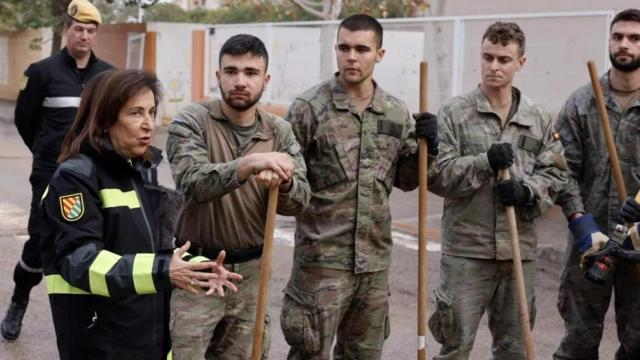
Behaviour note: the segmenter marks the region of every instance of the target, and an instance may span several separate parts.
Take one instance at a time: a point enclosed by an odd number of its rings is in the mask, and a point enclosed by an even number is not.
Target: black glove
[[[415,127],[416,127],[415,133],[417,138],[425,138],[427,141],[428,149],[428,153],[433,156],[436,156],[438,153],[438,147],[439,143],[438,134],[438,128],[437,119],[436,115],[432,114],[428,112],[422,112],[424,113],[413,114],[413,118],[415,119],[416,123]]]
[[[581,266],[585,271],[585,277],[589,280],[597,284],[605,284],[611,272],[615,267],[617,259],[620,253],[621,247],[615,240],[609,240],[600,251],[593,252],[589,255],[585,255],[581,261]]]
[[[530,189],[518,181],[512,180],[503,180],[497,183],[496,188],[498,198],[504,205],[511,206],[523,205],[524,204],[530,202],[532,195]]]
[[[640,221],[640,204],[637,203],[633,197],[628,197],[619,211],[619,215],[623,222],[628,223],[634,223]]]
[[[625,261],[631,262],[640,263],[640,252],[635,250],[629,250],[621,248],[616,252],[617,257],[622,260]]]
[[[504,169],[509,167],[513,164],[514,160],[514,155],[512,147],[510,143],[493,143],[487,153],[488,160],[491,168],[493,172],[497,174],[499,170]]]

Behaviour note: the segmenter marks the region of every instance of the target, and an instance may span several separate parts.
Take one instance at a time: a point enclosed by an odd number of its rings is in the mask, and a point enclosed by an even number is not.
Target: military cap
[[[92,23],[101,24],[101,16],[97,8],[90,2],[86,0],[74,0],[69,3],[67,10],[67,14],[76,21],[84,23]]]

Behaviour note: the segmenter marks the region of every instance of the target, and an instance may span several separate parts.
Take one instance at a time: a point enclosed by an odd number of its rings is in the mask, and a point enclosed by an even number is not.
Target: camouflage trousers
[[[443,254],[441,260],[440,283],[435,293],[437,307],[429,320],[429,327],[435,339],[442,345],[439,355],[434,356],[433,360],[468,359],[473,346],[480,320],[486,310],[488,317],[488,324],[493,337],[492,352],[492,359],[497,360],[525,359],[524,342],[519,315],[512,260],[502,261],[457,257]],[[532,329],[535,321],[535,303],[534,286],[536,266],[535,261],[522,261],[523,270]]]
[[[389,336],[388,301],[388,271],[358,274],[343,270],[294,266],[291,277],[285,291],[284,301],[280,320],[283,333],[290,348],[288,359],[309,360],[332,359],[331,354],[333,350],[333,359],[351,359],[374,360],[381,358],[384,340]],[[335,349],[332,350],[334,338],[336,341]]]
[[[173,359],[178,360],[242,360],[251,358],[252,345],[261,267],[261,259],[256,259],[244,263],[225,265],[228,270],[239,273],[243,276],[243,280],[237,284],[238,292],[234,293],[226,291],[224,299],[214,296],[193,295],[181,289],[174,290],[171,297],[171,316],[169,326],[171,331]],[[267,312],[264,329],[262,359],[267,359],[270,345],[269,316]]]
[[[602,285],[595,284],[585,278],[583,270],[578,267],[579,259],[574,239],[570,239],[565,255],[565,266],[562,274],[558,302],[558,309],[565,322],[565,333],[560,345],[552,358],[559,360],[572,359],[590,360],[599,359],[599,346],[603,332],[603,322],[610,303],[612,293],[615,292],[615,313],[618,337],[621,343],[615,356],[615,360],[640,359],[640,300],[640,282],[634,265],[618,260],[606,283]],[[607,354],[605,358],[611,359],[613,354]]]

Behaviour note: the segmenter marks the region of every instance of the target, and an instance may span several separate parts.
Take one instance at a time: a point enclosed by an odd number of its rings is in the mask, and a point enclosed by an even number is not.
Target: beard
[[[235,99],[231,98],[229,92],[225,91],[221,87],[221,92],[223,100],[228,106],[235,110],[239,112],[245,111],[255,105],[260,99],[264,90],[262,89],[256,94],[253,96],[249,95],[248,99]]]
[[[610,60],[613,67],[622,72],[629,73],[634,71],[640,68],[640,57],[633,57],[631,61],[627,63],[623,63],[617,60],[615,56],[614,55],[610,53]]]

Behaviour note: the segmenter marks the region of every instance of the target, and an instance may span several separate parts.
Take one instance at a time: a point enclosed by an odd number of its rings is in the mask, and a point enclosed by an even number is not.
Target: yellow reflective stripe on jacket
[[[44,276],[45,280],[48,294],[62,294],[85,295],[91,294],[79,288],[74,287],[67,282],[62,276],[58,274]]]
[[[134,257],[132,274],[134,286],[137,294],[152,294],[157,292],[153,280],[153,266],[155,255],[153,254],[145,254],[138,254]]]
[[[193,255],[188,252],[186,252],[181,255],[181,259],[185,261],[192,262],[199,262],[210,261],[212,260],[208,258],[200,255]],[[178,252],[179,248],[175,248],[173,252],[175,253]],[[192,257],[187,260],[184,260],[189,257]]]
[[[101,189],[99,192],[99,196],[102,203],[102,208],[109,208],[125,206],[131,209],[140,208],[140,203],[136,194],[135,189],[127,192],[123,192],[119,189]]]
[[[172,350],[171,349],[167,355],[166,360],[173,360],[172,354]]]
[[[109,292],[106,280],[106,275],[111,269],[122,257],[106,250],[101,250],[94,260],[89,269],[89,283],[92,295],[93,294],[105,296],[109,297]]]
[[[203,256],[196,256],[190,259],[189,258],[189,262],[201,262],[212,261],[208,258]]]

